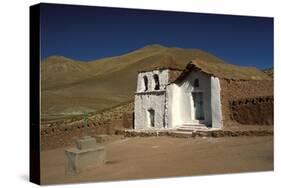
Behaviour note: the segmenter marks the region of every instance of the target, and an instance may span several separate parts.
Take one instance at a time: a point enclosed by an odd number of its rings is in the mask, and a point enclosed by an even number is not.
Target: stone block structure
[[[83,137],[83,138],[76,141],[76,147],[68,149],[65,150],[65,166],[66,174],[73,175],[77,174],[85,170],[89,169],[94,168],[105,163],[106,162],[105,157],[106,159],[106,155],[104,147],[97,144],[95,138],[88,136]]]

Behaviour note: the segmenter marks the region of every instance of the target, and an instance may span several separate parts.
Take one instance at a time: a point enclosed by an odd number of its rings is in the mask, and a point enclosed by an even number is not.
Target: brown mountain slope
[[[195,49],[170,48],[158,45],[151,45],[123,55],[82,63],[62,57],[52,57],[48,58],[42,62],[41,70],[42,74],[42,112],[44,118],[48,118],[82,113],[86,111],[91,111],[100,110],[127,100],[132,97],[136,88],[136,80],[137,72],[144,67],[148,67],[152,64],[160,64],[164,57],[172,57],[183,69],[189,61],[195,59],[200,59],[213,62],[224,63],[222,60],[206,52]]]
[[[45,59],[41,65],[41,76],[42,86],[43,90],[52,87],[59,86],[81,80],[91,76],[91,73],[86,64],[82,62],[73,60],[62,56],[52,56],[46,59]]]
[[[269,68],[262,71],[272,78],[274,77],[274,71],[273,67],[271,68]]]

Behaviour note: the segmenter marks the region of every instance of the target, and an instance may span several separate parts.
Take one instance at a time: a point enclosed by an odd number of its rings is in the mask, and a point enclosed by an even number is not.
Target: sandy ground
[[[70,183],[86,181],[105,181],[152,178],[199,175],[243,172],[258,171],[264,171],[273,170],[273,136],[255,137],[236,137],[214,138],[192,138],[188,139],[167,137],[163,137],[129,138],[120,138],[105,144],[107,155],[107,163],[94,169],[85,171],[80,174],[75,176],[65,175],[64,162],[64,148],[52,150],[43,151],[41,157],[41,166],[42,184],[49,184]]]

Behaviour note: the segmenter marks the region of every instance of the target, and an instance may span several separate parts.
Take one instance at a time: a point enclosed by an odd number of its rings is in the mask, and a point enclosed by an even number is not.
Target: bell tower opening
[[[157,74],[153,74],[155,75],[153,76],[155,84],[155,88],[153,89],[158,90],[160,89],[159,76]]]
[[[147,91],[148,89],[148,80],[147,76],[145,76],[143,77],[144,87],[144,91]]]

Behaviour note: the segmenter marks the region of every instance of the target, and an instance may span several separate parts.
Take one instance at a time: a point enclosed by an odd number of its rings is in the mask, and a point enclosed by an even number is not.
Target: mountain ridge
[[[177,61],[183,69],[188,62],[194,59],[202,59],[208,61],[220,63],[225,63],[223,60],[211,54],[198,49],[186,49],[174,47],[167,47],[160,45],[154,44],[145,46],[122,55],[90,61],[78,61],[62,56],[51,56],[43,60],[41,66],[42,90],[41,94],[42,102],[42,113],[45,117],[63,115],[78,113],[91,112],[112,106],[128,100],[132,98],[136,87],[136,81],[138,70],[144,67],[148,67],[154,64],[160,64],[162,59],[166,57],[171,57]]]

